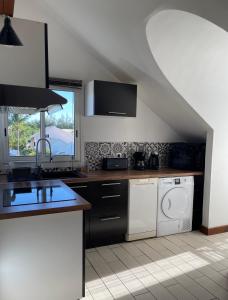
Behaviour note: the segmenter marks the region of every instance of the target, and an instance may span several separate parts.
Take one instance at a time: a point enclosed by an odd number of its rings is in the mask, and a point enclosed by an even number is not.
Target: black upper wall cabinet
[[[113,116],[132,117],[136,117],[137,93],[137,85],[121,83],[94,80],[88,83],[86,87],[85,113],[87,116],[100,115]]]

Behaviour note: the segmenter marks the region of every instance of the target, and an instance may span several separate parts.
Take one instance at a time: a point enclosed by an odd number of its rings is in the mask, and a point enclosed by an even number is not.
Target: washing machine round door
[[[188,210],[189,206],[189,201],[188,196],[185,189],[182,187],[176,187],[174,188],[169,190],[164,196],[161,203],[161,209],[165,216],[171,219],[178,219],[183,218]]]

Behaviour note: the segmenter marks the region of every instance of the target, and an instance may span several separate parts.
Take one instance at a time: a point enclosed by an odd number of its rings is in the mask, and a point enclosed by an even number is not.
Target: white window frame
[[[73,161],[76,162],[80,162],[81,158],[80,137],[80,114],[79,110],[80,106],[79,103],[81,100],[81,91],[82,90],[59,86],[50,86],[50,89],[54,90],[65,91],[70,91],[74,92],[74,155],[53,155],[52,158],[53,159],[52,164],[54,167],[55,163],[61,162],[61,163]],[[0,125],[3,125],[3,129],[0,134],[0,137],[3,142],[1,146],[3,146],[3,151],[0,151],[0,161],[5,162],[3,163],[18,162],[32,163],[34,164],[36,160],[36,156],[10,156],[9,153],[8,127],[8,113],[4,111],[1,115]],[[40,127],[41,137],[45,130],[45,113],[41,111],[40,116]],[[48,156],[43,155],[38,161],[47,161]],[[41,142],[41,153],[44,153],[44,146]],[[7,132],[5,136],[5,127]]]

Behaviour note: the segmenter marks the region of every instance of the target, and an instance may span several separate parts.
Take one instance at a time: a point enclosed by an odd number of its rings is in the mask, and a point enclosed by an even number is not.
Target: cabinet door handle
[[[118,194],[116,195],[102,196],[102,199],[111,198],[116,198],[122,196]]]
[[[118,216],[113,217],[101,218],[100,219],[101,223],[102,222],[114,220],[120,219],[120,217]]]
[[[117,115],[127,115],[127,113],[123,112],[108,112],[108,114],[111,114],[114,115],[112,114]]]
[[[89,186],[85,185],[80,185],[82,186],[70,186],[70,188],[79,189],[83,188],[87,188]]]
[[[109,186],[120,185],[122,183],[119,182],[117,183],[105,183],[101,185],[103,186]]]

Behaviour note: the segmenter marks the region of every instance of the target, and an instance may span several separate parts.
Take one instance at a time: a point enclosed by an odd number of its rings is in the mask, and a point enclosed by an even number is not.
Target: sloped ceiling
[[[15,11],[15,16],[28,19],[47,22],[49,26],[49,50],[51,75],[75,78],[87,80],[92,79],[97,79],[98,69],[102,70],[103,78],[138,83],[140,98],[159,116],[181,135],[188,139],[200,140],[205,139],[205,134],[209,127],[206,121],[201,118],[174,89],[165,78],[156,64],[150,51],[146,37],[146,23],[150,16],[163,9],[174,8],[189,11],[208,19],[225,28],[228,24],[227,20],[228,4],[225,0],[150,0],[52,0],[16,0]],[[77,69],[73,69],[75,60],[77,60]],[[80,74],[83,67],[84,71]]]

